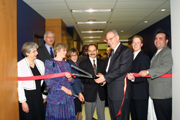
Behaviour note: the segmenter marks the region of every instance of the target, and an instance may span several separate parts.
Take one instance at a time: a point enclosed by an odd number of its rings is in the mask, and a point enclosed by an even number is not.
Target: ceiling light
[[[124,32],[122,29],[121,32]]]
[[[103,33],[103,31],[81,31],[81,33]]]
[[[144,23],[148,23],[148,21],[144,21]]]
[[[121,42],[128,42],[130,40],[118,40]]]
[[[111,9],[89,9],[85,10],[72,10],[72,12],[111,12],[113,10]]]
[[[85,38],[101,38],[101,36],[91,36],[89,37],[82,37]]]
[[[94,21],[89,21],[87,22],[77,22],[77,24],[96,24],[107,23],[107,21],[98,21],[100,22]]]
[[[165,9],[161,9],[162,12],[166,10]]]
[[[86,40],[83,42],[99,42],[101,40]]]

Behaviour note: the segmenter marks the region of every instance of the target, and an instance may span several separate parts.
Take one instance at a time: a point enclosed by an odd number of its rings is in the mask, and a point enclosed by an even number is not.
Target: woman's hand
[[[70,73],[65,73],[66,78],[71,82],[72,82],[72,77]]]
[[[62,86],[61,90],[63,90],[66,94],[71,95],[72,95],[72,94],[71,90],[63,86]]]
[[[21,104],[22,106],[22,110],[27,113],[29,112],[29,108],[27,103],[26,102],[22,102]]]
[[[82,102],[84,102],[85,98],[84,100],[84,97],[82,93],[79,93],[79,95],[78,99]]]

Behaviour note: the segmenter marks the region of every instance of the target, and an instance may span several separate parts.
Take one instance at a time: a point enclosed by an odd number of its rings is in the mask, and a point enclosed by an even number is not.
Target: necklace
[[[34,63],[29,63],[29,65],[33,65],[35,63],[33,62]]]

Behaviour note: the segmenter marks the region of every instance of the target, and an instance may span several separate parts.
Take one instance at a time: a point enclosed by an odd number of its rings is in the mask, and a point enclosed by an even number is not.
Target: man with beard
[[[86,120],[91,120],[93,119],[93,115],[95,107],[96,107],[98,118],[98,120],[105,120],[104,110],[105,108],[105,99],[106,95],[105,91],[105,87],[100,85],[95,82],[93,78],[82,78],[81,80],[84,86],[84,92],[85,104],[85,108]],[[105,74],[105,63],[102,59],[98,59],[96,56],[98,52],[97,46],[93,44],[90,44],[88,47],[88,52],[89,58],[85,59],[86,60],[81,61],[79,67],[85,71],[93,75],[93,76],[99,73]]]
[[[87,54],[88,49],[88,45],[84,45],[82,48],[82,54],[79,56],[78,61],[81,62],[83,60],[88,58],[88,52]]]

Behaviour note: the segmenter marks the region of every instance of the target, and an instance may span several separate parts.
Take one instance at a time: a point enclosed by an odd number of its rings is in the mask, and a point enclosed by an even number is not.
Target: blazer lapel
[[[45,48],[45,44],[43,47],[43,51],[46,56],[50,59],[52,58],[49,53],[46,47]]]
[[[95,75],[94,70],[94,69],[91,62],[89,58],[88,59],[88,64],[87,62],[88,66],[88,70],[89,69],[88,71],[91,73],[89,74]]]

